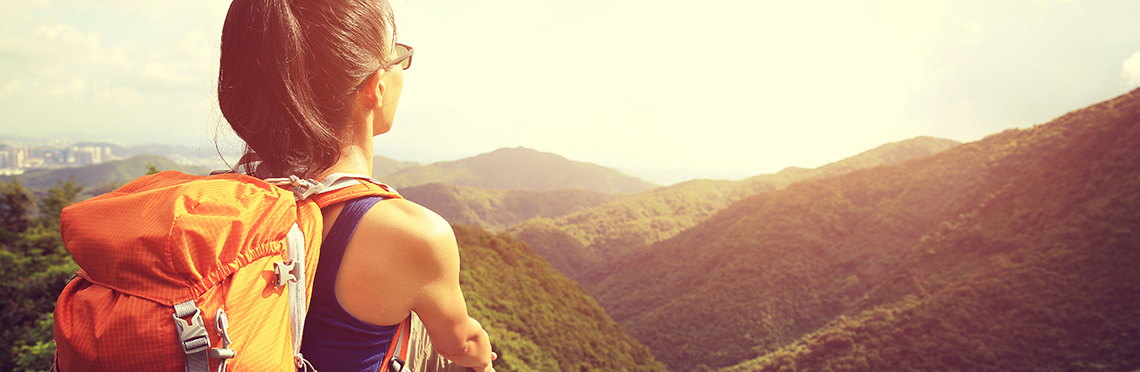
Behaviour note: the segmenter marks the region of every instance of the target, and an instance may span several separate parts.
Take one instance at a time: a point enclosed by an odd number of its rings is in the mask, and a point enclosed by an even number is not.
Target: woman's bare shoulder
[[[364,215],[352,236],[345,251],[337,277],[336,293],[341,306],[352,315],[365,322],[380,325],[394,324],[405,318],[412,309],[416,298],[434,283],[458,281],[459,259],[454,235],[448,223],[437,214],[415,203],[401,199],[391,199],[378,202]]]
[[[354,235],[354,241],[359,236],[360,242],[382,251],[377,253],[383,254],[397,262],[419,266],[430,266],[447,265],[459,258],[454,234],[449,223],[439,215],[425,207],[404,199],[390,199],[379,202],[366,213]]]

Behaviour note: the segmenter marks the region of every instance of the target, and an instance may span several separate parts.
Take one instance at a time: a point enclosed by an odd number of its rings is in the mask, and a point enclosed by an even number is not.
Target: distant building
[[[42,155],[46,153],[42,149],[29,147],[8,145],[2,150],[0,150],[0,169],[27,169],[40,167],[47,163]],[[56,156],[53,152],[50,156]]]
[[[79,165],[99,164],[110,160],[110,147],[86,146],[73,146],[68,149],[68,164]]]
[[[31,169],[43,167],[46,163],[45,158],[28,158],[22,160],[22,164],[21,168],[26,169]]]

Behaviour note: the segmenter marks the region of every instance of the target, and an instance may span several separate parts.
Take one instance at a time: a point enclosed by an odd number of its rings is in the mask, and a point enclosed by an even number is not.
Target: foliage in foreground
[[[500,358],[496,363],[497,371],[665,371],[664,366],[657,362],[645,347],[627,335],[586,293],[580,286],[568,279],[531,251],[528,246],[505,234],[493,235],[477,227],[455,225],[455,230],[461,253],[461,283],[473,317],[480,320],[488,331]]]
[[[0,250],[0,302],[5,310],[0,312],[0,370],[43,371],[50,370],[54,347],[52,340],[52,315],[57,297],[78,267],[64,248],[59,233],[59,216],[62,208],[76,201],[84,187],[70,179],[59,182],[37,202],[30,191],[17,180],[0,183]],[[31,209],[38,204],[38,210]]]

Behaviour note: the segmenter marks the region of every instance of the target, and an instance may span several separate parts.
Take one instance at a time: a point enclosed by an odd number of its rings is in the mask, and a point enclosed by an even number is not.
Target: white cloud
[[[14,79],[0,87],[0,94],[5,94],[13,92],[22,89],[23,85],[20,79]]]
[[[964,46],[973,46],[979,44],[982,40],[986,33],[985,29],[981,24],[971,22],[963,25],[963,27],[967,32],[960,38],[959,42]]]
[[[44,92],[54,95],[65,95],[78,96],[82,95],[88,91],[88,87],[87,78],[83,77],[73,77],[62,81],[57,82],[48,86],[44,90]]]
[[[1054,0],[888,0],[796,2],[729,1],[689,2],[678,0],[539,2],[523,0],[441,1],[392,0],[402,39],[418,49],[413,69],[408,71],[395,129],[378,139],[380,153],[400,159],[426,161],[448,160],[509,146],[526,146],[580,160],[629,169],[670,167],[700,169],[707,178],[727,171],[746,174],[773,171],[789,165],[814,166],[891,141],[923,134],[968,140],[1012,126],[1034,123],[1116,93],[1099,91],[1082,103],[1043,101],[1043,97],[1062,95],[1056,87],[1080,83],[1140,86],[1140,56],[1134,55],[1118,69],[1119,58],[1135,51],[1132,18],[1140,4]],[[0,125],[13,121],[35,123],[26,127],[63,132],[94,128],[108,137],[129,134],[154,140],[212,142],[203,126],[218,120],[215,91],[219,35],[229,0],[31,0],[10,2],[0,14],[0,109],[7,114]],[[1091,52],[1072,41],[1096,40],[1112,51]],[[71,95],[69,110],[53,110],[60,103],[52,94]],[[1025,112],[1034,117],[1000,115]]]
[[[1121,76],[1127,79],[1129,86],[1134,87],[1140,86],[1140,51],[1138,51],[1125,60],[1122,64]]]
[[[118,88],[104,89],[97,93],[95,101],[97,103],[103,103],[126,107],[138,105],[144,101],[144,96],[135,90],[125,87],[116,87]]]
[[[40,25],[24,35],[6,35],[0,38],[0,54],[10,58],[0,59],[0,79],[11,80],[2,90],[8,93],[23,89],[54,95],[63,94],[75,96],[81,95],[93,87],[88,83],[105,74],[107,69],[116,69],[119,73],[130,71],[135,65],[129,54],[129,43],[110,48],[105,46],[99,32],[83,32],[73,25],[64,24]]]
[[[140,71],[141,76],[159,82],[171,84],[181,84],[192,83],[196,79],[191,75],[183,72],[181,67],[175,63],[167,63],[151,62],[145,64]]]

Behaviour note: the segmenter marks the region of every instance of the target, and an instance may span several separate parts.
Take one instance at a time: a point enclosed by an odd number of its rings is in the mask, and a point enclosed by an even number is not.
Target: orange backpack
[[[170,371],[174,372],[239,371],[286,371],[307,368],[299,349],[307,307],[320,250],[323,221],[320,208],[364,196],[400,197],[393,189],[365,176],[335,174],[320,182],[295,178],[262,180],[239,174],[196,176],[170,171],[141,177],[119,189],[65,208],[60,221],[63,242],[81,268],[59,297],[55,311],[56,371]],[[380,371],[388,370],[394,356],[400,357],[394,370],[400,370],[407,353],[410,318],[401,324]],[[288,191],[271,183],[293,186]]]

